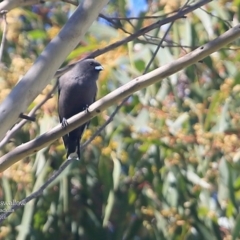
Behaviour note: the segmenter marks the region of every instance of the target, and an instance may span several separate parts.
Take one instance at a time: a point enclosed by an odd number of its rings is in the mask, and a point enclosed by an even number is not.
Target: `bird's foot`
[[[72,153],[69,155],[67,160],[73,160],[71,159],[80,160],[76,152],[75,152],[73,153]]]
[[[89,113],[89,109],[88,111],[89,105],[87,103],[84,109],[87,113]]]
[[[66,128],[68,125],[67,119],[65,118],[63,118],[61,123],[63,128]]]

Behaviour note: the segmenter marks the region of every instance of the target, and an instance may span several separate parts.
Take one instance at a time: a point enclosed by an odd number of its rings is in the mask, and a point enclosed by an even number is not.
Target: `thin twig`
[[[166,14],[158,16],[146,16],[130,17],[107,17],[113,20],[127,20],[125,21],[133,20],[148,19],[153,19],[166,18],[166,17],[175,13],[179,11],[177,10]]]
[[[118,23],[110,18],[106,16],[105,15],[100,13],[99,16],[100,17],[104,19],[110,23],[113,24],[111,25],[117,29],[120,29],[124,32],[128,34],[132,34],[131,33],[124,29],[119,21],[119,23]]]
[[[230,29],[232,27],[231,22],[233,21],[223,19],[209,12],[202,7],[198,8],[203,11],[212,17],[213,17],[217,19],[223,21]]]
[[[19,118],[26,119],[24,120],[32,121],[32,122],[36,121],[36,117],[34,116],[29,116],[22,113],[20,113]]]
[[[7,11],[1,11],[2,16],[4,23],[4,27],[3,31],[1,44],[0,47],[0,63],[2,63],[3,53],[5,45],[6,40],[7,28],[7,22],[6,15]]]
[[[162,46],[160,47],[165,48],[183,48],[194,49],[200,47],[198,46],[193,46],[183,45],[172,43],[174,44],[167,43],[169,44],[165,43],[167,44],[162,44]],[[136,42],[147,44],[145,43],[157,46],[160,44],[155,41],[148,40],[138,39],[138,41]]]
[[[147,19],[151,19],[166,18],[167,16],[177,12],[177,10],[175,11],[173,11],[169,13],[159,16],[148,16],[132,17],[110,17],[105,15],[101,13],[100,12],[99,17],[103,18],[109,21],[120,20],[125,20],[129,22],[129,20],[134,20]],[[71,4],[75,6],[78,6],[78,2],[70,0],[61,0],[64,2]]]

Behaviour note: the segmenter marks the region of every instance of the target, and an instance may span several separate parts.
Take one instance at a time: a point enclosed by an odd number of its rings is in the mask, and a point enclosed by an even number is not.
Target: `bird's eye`
[[[95,64],[92,62],[90,62],[90,65],[93,66]]]

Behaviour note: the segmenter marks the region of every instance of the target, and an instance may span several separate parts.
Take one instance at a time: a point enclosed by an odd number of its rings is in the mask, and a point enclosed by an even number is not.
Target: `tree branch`
[[[50,131],[43,134],[37,138],[18,147],[0,158],[0,172],[4,171],[7,168],[21,159],[47,146],[57,139],[81,125],[100,113],[108,107],[119,101],[120,101],[135,92],[159,81],[203,59],[219,49],[232,42],[240,36],[240,24],[229,30],[217,38],[200,47],[184,56],[155,70],[134,79],[128,83],[120,87],[94,103],[88,108],[88,111],[82,112],[72,117],[68,121],[69,125],[64,129],[60,124]]]

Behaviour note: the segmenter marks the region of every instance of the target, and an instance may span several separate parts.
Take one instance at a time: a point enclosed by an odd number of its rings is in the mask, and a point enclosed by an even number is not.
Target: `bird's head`
[[[81,72],[85,75],[91,74],[93,75],[97,75],[98,77],[99,72],[103,70],[103,68],[101,64],[95,60],[93,59],[86,59],[84,60],[79,62],[78,65],[79,65],[78,67]]]

